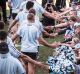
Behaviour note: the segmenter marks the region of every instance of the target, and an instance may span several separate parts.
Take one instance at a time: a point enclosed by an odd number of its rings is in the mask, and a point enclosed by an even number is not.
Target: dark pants
[[[6,9],[6,0],[0,0],[0,6],[2,9],[3,15],[3,19],[5,23],[7,20]]]
[[[46,3],[52,3],[54,1],[52,0],[42,0],[42,6],[44,7]]]
[[[56,0],[56,6],[57,10],[59,10],[64,7],[66,6],[66,0]]]

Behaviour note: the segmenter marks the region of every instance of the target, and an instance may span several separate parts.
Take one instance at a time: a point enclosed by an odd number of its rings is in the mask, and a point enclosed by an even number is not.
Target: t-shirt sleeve
[[[39,23],[40,27],[39,28],[40,32],[39,30],[41,36],[43,31],[44,33],[44,28],[41,22]]]
[[[36,34],[37,40],[39,38],[41,34],[40,33],[38,29],[37,28]]]
[[[7,41],[9,49],[10,54],[16,58],[18,58],[21,54],[21,52],[17,50],[12,41],[11,38],[7,37]]]

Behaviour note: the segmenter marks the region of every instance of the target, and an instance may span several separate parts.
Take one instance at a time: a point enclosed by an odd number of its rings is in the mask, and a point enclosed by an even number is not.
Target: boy
[[[8,46],[6,42],[0,42],[0,74],[26,74],[24,69],[20,62],[18,62],[20,61],[10,55]]]
[[[26,20],[28,20],[26,24],[22,24],[25,26],[20,26],[17,32],[13,37],[12,40],[13,38],[13,42],[17,37],[21,37],[21,49],[22,53],[23,53],[29,56],[33,59],[36,60],[37,58],[38,48],[38,44],[39,42],[44,45],[49,47],[54,48],[60,44],[56,43],[50,44],[44,40],[43,39],[40,35],[39,29],[35,26],[36,22],[35,24],[35,15],[33,13],[29,13]],[[34,72],[34,68],[33,64],[32,64],[28,62],[28,74],[36,74]]]

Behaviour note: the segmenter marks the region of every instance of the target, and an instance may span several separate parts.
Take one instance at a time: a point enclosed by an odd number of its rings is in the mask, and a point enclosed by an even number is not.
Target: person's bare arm
[[[69,23],[67,22],[63,23],[62,23],[55,25],[55,28],[65,27],[69,25]]]
[[[11,0],[8,0],[8,7],[11,8],[12,7],[11,4]]]
[[[29,62],[36,65],[37,66],[42,68],[45,69],[49,70],[49,66],[47,65],[45,65],[41,62],[36,61],[32,59],[28,56],[23,54],[21,54],[20,58],[25,61],[28,62]]]
[[[14,19],[12,23],[9,27],[8,31],[10,31],[13,26],[17,24],[16,23],[19,21]]]
[[[70,9],[63,12],[59,14],[59,17],[68,13],[72,10],[70,7]]]
[[[20,36],[15,33],[12,37],[13,38],[11,38],[14,43],[15,39],[19,37]]]
[[[61,44],[58,42],[54,42],[50,44],[50,42],[49,44],[46,40],[45,41],[43,37],[41,37],[37,40],[39,40],[39,43],[43,45],[51,48],[55,48],[59,46]]]
[[[59,17],[56,15],[55,17],[53,14],[46,11],[43,13],[43,14],[48,17],[56,20],[60,20],[56,17]]]

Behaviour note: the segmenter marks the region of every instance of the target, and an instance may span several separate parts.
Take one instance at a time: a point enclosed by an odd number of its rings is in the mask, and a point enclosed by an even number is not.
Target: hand
[[[61,42],[53,42],[51,45],[52,48],[55,48],[61,45]]]
[[[48,31],[53,29],[53,26],[48,26],[44,27],[45,30],[49,30]]]
[[[37,62],[36,65],[38,65],[40,68],[49,70],[49,66],[47,65],[45,65],[41,62]]]
[[[51,33],[49,37],[52,38],[57,36],[59,34],[57,33]]]

